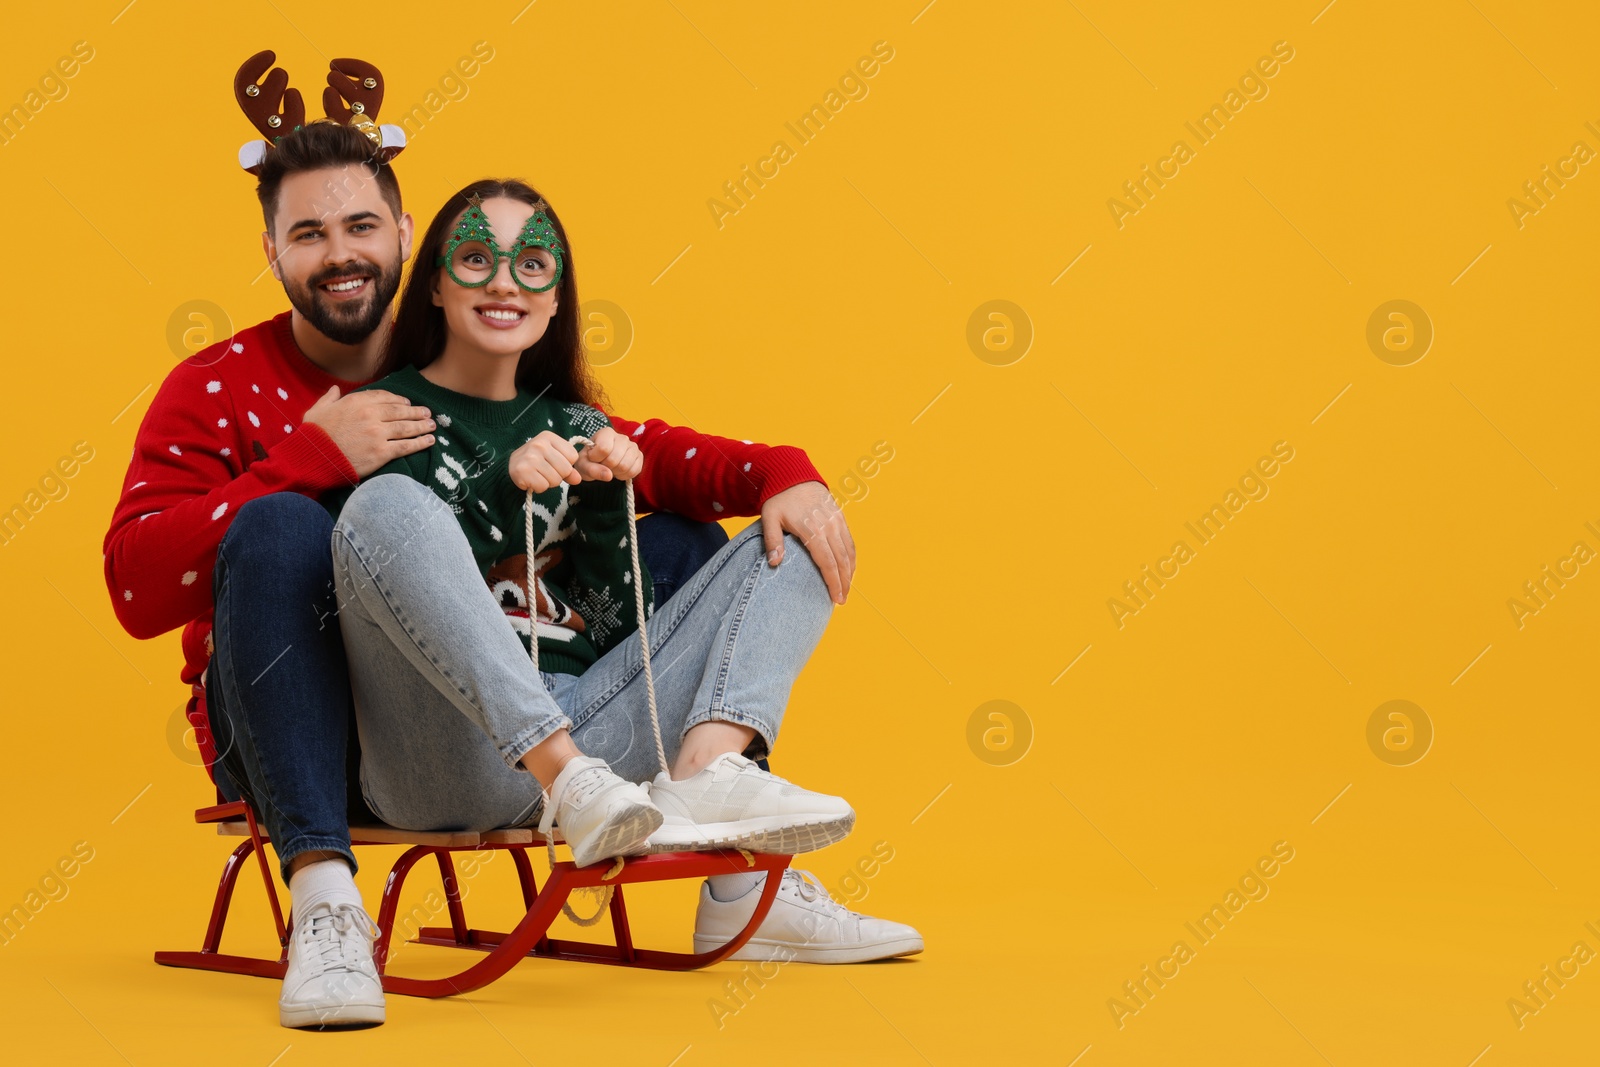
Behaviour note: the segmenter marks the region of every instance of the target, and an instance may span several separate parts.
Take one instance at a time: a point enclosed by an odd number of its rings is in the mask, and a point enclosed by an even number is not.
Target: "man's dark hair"
[[[363,177],[377,182],[381,194],[397,222],[402,214],[400,186],[392,167],[377,158],[372,141],[354,127],[334,122],[313,122],[282,137],[267,153],[258,173],[257,195],[262,208],[267,231],[272,233],[281,183],[291,174],[322,169],[359,168]]]

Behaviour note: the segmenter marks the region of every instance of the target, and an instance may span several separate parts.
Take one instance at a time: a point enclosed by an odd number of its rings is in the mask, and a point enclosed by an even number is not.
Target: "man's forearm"
[[[639,423],[608,414],[614,429],[636,442],[645,458],[644,467],[635,484],[638,507],[646,511],[670,511],[701,521],[759,514],[766,500],[789,487],[809,480],[827,484],[801,448],[785,445],[774,446],[702,433],[688,427],[673,427],[656,418]]]

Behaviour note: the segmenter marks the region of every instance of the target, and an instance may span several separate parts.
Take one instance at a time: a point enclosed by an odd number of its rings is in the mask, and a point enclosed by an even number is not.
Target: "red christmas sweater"
[[[305,356],[293,338],[288,310],[186,359],[169,373],[142,420],[121,495],[104,541],[104,575],[118,621],[134,637],[146,640],[183,626],[183,681],[192,687],[188,713],[209,773],[216,753],[210,739],[201,677],[211,656],[213,615],[212,576],[219,544],[240,505],[272,492],[298,492],[313,498],[336,486],[356,484],[357,473],[331,438],[316,425],[302,425],[303,414],[332,386],[344,393],[366,383],[333,378]],[[640,512],[672,511],[700,521],[758,514],[766,499],[798,483],[824,480],[800,448],[717,437],[652,419],[639,423],[606,413],[613,428],[636,441],[646,460],[634,487]]]

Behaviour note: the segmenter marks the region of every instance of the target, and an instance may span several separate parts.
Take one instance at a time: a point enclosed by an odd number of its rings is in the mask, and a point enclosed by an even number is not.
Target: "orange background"
[[[94,454],[0,551],[8,682],[0,907],[20,903],[79,841],[93,855],[0,953],[12,1052],[30,1062],[299,1063],[462,1054],[510,1062],[590,1055],[621,1063],[839,1062],[1566,1064],[1593,1060],[1600,979],[1566,957],[1600,949],[1594,654],[1600,578],[1563,558],[1600,548],[1593,321],[1600,178],[1578,163],[1534,214],[1507,206],[1600,127],[1590,5],[1283,3],[1209,5],[865,3],[773,7],[716,3],[391,5],[359,12],[296,0],[237,6],[99,0],[13,11],[0,46],[0,103],[20,102],[79,40],[93,51],[0,149],[11,441],[0,460],[0,509],[22,502],[77,441]],[[619,413],[806,448],[842,498],[860,553],[858,580],[796,690],[776,769],[850,798],[862,816],[851,839],[799,862],[865,910],[916,924],[928,941],[923,957],[875,967],[786,966],[720,1026],[712,1006],[740,968],[657,975],[529,961],[485,991],[436,1003],[391,996],[388,1026],[354,1035],[304,1034],[276,1025],[276,982],[157,968],[153,950],[197,947],[226,842],[190,821],[211,792],[181,725],[178,635],[136,643],[116,627],[101,577],[100,546],[140,416],[171,364],[221,322],[186,317],[197,300],[244,327],[286,306],[262,264],[252,183],[233,160],[251,131],[228,93],[235,66],[264,46],[310,91],[333,56],[360,55],[385,70],[385,120],[424,108],[398,169],[409,208],[425,222],[450,191],[485,173],[527,177],[558,205],[582,256],[596,360]],[[636,923],[646,944],[687,947],[692,885],[639,894]],[[486,927],[515,919],[510,869],[491,863],[471,883]],[[1181,139],[1192,154],[1132,215],[1107,206]],[[261,892],[246,879],[225,946],[271,949]],[[1187,127],[1224,100],[1280,41],[1293,56],[1242,88],[1223,130],[1203,145]],[[792,151],[735,214],[708,206],[782,139]],[[1574,976],[1519,1026],[1507,1004],[1549,964]],[[1182,940],[1193,954],[1142,1007],[1123,989]],[[1236,487],[1254,494],[1205,545],[1185,529]],[[1570,575],[1532,616],[1507,606],[1549,564]],[[1108,607],[1148,565],[1170,575],[1132,615]],[[1186,929],[1236,888],[1238,911],[1210,944]],[[785,128],[837,88],[838,110],[806,144]],[[394,849],[372,848],[358,878],[372,908]],[[396,970],[443,974],[446,950],[406,946]],[[1281,441],[1294,451],[1260,487],[1239,481]],[[893,51],[869,79],[840,83],[878,41]],[[471,79],[448,80],[480,40],[494,51]],[[1293,858],[1247,880],[1280,841]]]

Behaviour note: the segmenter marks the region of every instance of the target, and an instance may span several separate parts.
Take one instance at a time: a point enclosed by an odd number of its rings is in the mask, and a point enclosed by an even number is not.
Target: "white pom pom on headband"
[[[248,173],[257,174],[269,151],[281,137],[305,125],[305,107],[299,90],[288,87],[288,74],[275,66],[275,52],[265,49],[246,60],[237,71],[234,81],[234,94],[240,108],[267,140],[251,140],[239,148],[239,163]],[[375,123],[384,92],[382,75],[377,67],[356,58],[332,59],[322,100],[326,117],[312,122],[331,122],[355,127],[373,142],[376,159],[387,163],[407,145],[402,127]]]

